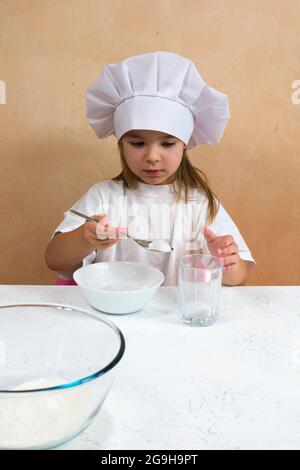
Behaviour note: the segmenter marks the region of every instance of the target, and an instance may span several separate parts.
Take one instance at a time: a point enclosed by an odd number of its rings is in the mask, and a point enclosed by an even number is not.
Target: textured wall
[[[207,83],[229,95],[232,118],[221,143],[211,147],[198,147],[190,152],[191,160],[206,172],[213,188],[240,228],[259,265],[249,284],[299,284],[300,150],[300,68],[300,0],[10,0],[0,0],[0,78],[1,254],[0,283],[31,284],[53,283],[55,276],[44,264],[44,250],[51,233],[61,220],[64,211],[94,183],[113,176],[120,170],[114,136],[100,142],[86,123],[84,89],[97,78],[105,63],[113,63],[137,54],[158,50],[172,51],[192,59]]]

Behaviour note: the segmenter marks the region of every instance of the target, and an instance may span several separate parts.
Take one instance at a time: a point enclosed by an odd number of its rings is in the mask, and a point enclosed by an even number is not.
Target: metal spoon
[[[139,245],[147,250],[163,253],[165,253],[170,252],[174,250],[174,248],[170,246],[167,242],[163,241],[167,249],[168,250],[162,250],[157,248],[157,241],[146,240],[136,239],[127,234],[126,235],[127,237],[133,240]],[[92,217],[86,215],[82,213],[72,209],[70,209],[70,212],[74,213],[74,214],[83,218],[88,221],[92,221],[98,223],[98,221]],[[150,248],[152,243],[154,247],[155,245],[155,248]]]

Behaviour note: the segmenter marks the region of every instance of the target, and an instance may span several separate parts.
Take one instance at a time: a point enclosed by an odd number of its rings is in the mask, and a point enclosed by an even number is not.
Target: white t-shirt
[[[82,260],[83,266],[94,262],[109,261],[133,261],[149,264],[161,270],[165,276],[164,285],[177,285],[178,265],[181,257],[193,250],[200,250],[204,253],[209,253],[203,233],[207,212],[207,199],[200,189],[190,190],[188,205],[181,199],[176,204],[172,184],[166,185],[151,185],[139,182],[137,189],[128,189],[122,181],[107,180],[96,184],[89,189],[87,193],[70,208],[88,215],[104,214],[108,215],[108,224],[113,227],[128,227],[129,236],[139,239],[159,240],[167,240],[175,250],[169,253],[159,253],[146,250],[130,239],[125,238],[108,248],[94,251]],[[217,235],[232,235],[239,248],[239,254],[242,259],[255,263],[251,253],[237,227],[222,205],[220,204],[218,212],[213,223],[207,226]],[[68,211],[64,212],[64,218],[51,236],[58,232],[68,232],[77,228],[85,222],[82,218]],[[59,272],[59,276],[66,279],[71,275]]]

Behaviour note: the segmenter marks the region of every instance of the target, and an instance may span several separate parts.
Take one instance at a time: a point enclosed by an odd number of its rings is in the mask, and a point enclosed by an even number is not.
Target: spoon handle
[[[70,209],[70,213],[71,212],[87,220],[88,221],[92,221],[97,223],[98,221],[95,219],[82,213],[72,209]]]

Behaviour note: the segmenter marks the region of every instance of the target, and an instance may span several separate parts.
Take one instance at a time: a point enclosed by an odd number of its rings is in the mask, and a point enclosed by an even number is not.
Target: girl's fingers
[[[222,236],[220,242],[220,248],[224,249],[225,248],[229,246],[234,243],[234,239],[233,239],[232,235],[225,235],[227,236]]]
[[[119,240],[121,239],[125,239],[127,238],[127,234],[128,230],[127,227],[115,227],[110,229],[112,229],[112,235],[113,235],[115,239]]]
[[[107,238],[105,233],[106,233],[108,225],[108,220],[106,215],[104,214],[100,214],[96,215],[91,216],[99,222],[87,221],[86,220],[85,225],[90,233],[97,236],[97,238],[101,238],[103,239]]]
[[[128,228],[126,227],[119,227],[117,228],[118,234],[118,238],[122,239],[126,239],[127,238]]]
[[[230,235],[225,235],[227,236],[222,236],[218,237],[213,240],[209,241],[208,239],[207,243],[210,250],[211,251],[217,252],[217,250],[222,249],[222,250],[229,247],[233,244],[235,243],[233,237]]]
[[[234,271],[237,269],[240,258],[238,254],[233,254],[235,255],[226,256],[225,258],[221,258],[223,262],[223,271]]]
[[[209,242],[214,240],[218,237],[206,226],[204,228],[204,237],[206,238],[207,242]]]
[[[239,256],[235,254],[233,255],[227,256],[223,258],[224,266],[225,267],[229,266],[229,265],[237,263],[239,259]]]
[[[221,256],[225,256],[234,254],[238,252],[238,247],[236,243],[234,242],[228,246],[224,248],[218,248],[218,255]]]
[[[238,265],[236,264],[238,263],[234,263],[234,264],[229,265],[223,268],[223,270],[227,272],[231,272],[236,270]]]
[[[127,237],[127,228],[105,226],[103,231],[98,231],[97,236],[100,239],[104,240],[108,239],[112,241],[115,241],[128,238]]]
[[[97,246],[99,246],[99,248],[106,248],[111,246],[117,243],[118,240],[112,240],[108,239],[106,240],[102,240],[96,239],[95,241]]]
[[[97,228],[95,241],[96,240],[115,242],[119,240],[126,239],[127,237],[127,231],[128,231],[127,227],[111,227],[107,225],[105,225],[105,226]]]
[[[100,218],[96,226],[96,230],[97,238],[101,239],[102,240],[106,239],[108,236],[108,228],[109,228],[108,224],[108,220],[106,216],[104,216]]]

